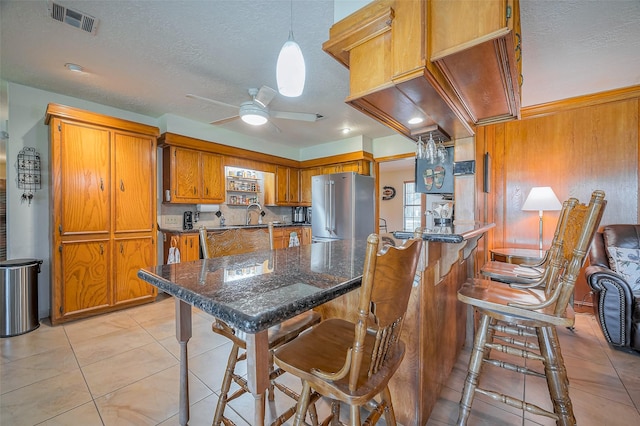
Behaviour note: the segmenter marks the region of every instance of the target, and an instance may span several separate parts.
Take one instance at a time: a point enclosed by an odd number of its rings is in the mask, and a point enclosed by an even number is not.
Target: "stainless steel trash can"
[[[38,310],[38,276],[42,260],[32,259],[17,259],[13,260],[0,261],[0,303],[2,303],[2,311],[0,317],[0,337],[11,337],[32,331],[39,327]]]

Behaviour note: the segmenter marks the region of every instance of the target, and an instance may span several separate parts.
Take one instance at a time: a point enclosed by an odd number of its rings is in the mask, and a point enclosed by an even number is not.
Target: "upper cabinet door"
[[[88,125],[60,122],[60,143],[54,143],[54,150],[58,150],[59,156],[54,152],[53,164],[54,176],[52,176],[54,196],[59,196],[61,204],[60,235],[91,233],[109,233],[110,227],[110,187],[111,183],[110,168],[110,131]]]
[[[220,203],[224,202],[223,164],[222,155],[203,153],[201,154],[203,182],[202,202],[216,203],[216,202]]]
[[[115,185],[114,192],[115,196],[114,207],[115,232],[147,232],[153,230],[155,214],[153,206],[155,194],[153,190],[156,177],[155,169],[155,140],[151,138],[121,133],[114,133],[114,140],[115,153],[114,157]]]
[[[189,201],[199,201],[200,197],[199,188],[202,183],[198,181],[201,177],[199,162],[200,156],[200,152],[195,150],[175,148],[172,148],[173,154],[173,177],[175,180],[175,192],[173,195],[176,200]]]

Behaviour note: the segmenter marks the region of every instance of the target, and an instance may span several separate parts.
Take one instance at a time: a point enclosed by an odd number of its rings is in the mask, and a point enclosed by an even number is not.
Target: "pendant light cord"
[[[290,27],[289,40],[293,40],[293,35],[292,22],[292,18],[293,0],[291,0],[290,5]]]

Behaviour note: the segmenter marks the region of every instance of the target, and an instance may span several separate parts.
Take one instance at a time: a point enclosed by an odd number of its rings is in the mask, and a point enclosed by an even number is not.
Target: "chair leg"
[[[465,426],[471,411],[471,407],[475,394],[475,390],[478,385],[478,380],[484,357],[485,344],[489,330],[489,326],[491,321],[490,317],[483,313],[477,330],[473,348],[469,363],[468,372],[466,377],[463,391],[459,405],[459,415],[456,426]]]
[[[395,426],[397,425],[394,411],[392,403],[391,394],[388,386],[386,386],[382,393],[383,401],[385,401],[386,405],[384,410],[384,414],[385,422],[387,426]]]
[[[238,357],[238,353],[240,348],[237,344],[233,344],[228,360],[228,363],[226,368],[220,393],[212,425],[215,426],[219,426],[222,421],[232,380],[232,376],[234,372]]]
[[[294,420],[293,426],[300,426],[304,425],[304,422],[311,395],[311,388],[309,383],[305,381],[303,384],[303,388],[300,394],[297,406],[296,414]]]
[[[559,415],[558,425],[565,426],[572,426],[576,425],[576,420],[573,412],[572,403],[569,395],[568,378],[555,327],[550,326],[546,327],[542,327],[538,329],[538,337],[541,354],[545,358],[544,365],[546,378],[551,400],[553,404],[555,414]]]
[[[353,426],[361,426],[360,412],[360,408],[359,406],[351,405],[350,408],[350,425]]]
[[[269,381],[268,392],[268,401],[273,402],[275,401],[275,388],[272,380]],[[273,352],[269,350],[269,359],[270,371],[270,375],[273,373],[275,368],[273,358]]]
[[[340,409],[341,407],[340,402],[336,401],[337,400],[332,400],[331,407],[331,426],[340,426],[341,424],[339,419],[340,417]]]

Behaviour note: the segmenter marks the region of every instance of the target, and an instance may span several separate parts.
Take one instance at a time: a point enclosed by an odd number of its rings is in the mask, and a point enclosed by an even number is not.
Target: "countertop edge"
[[[147,269],[143,268],[138,271],[137,277],[168,293],[190,305],[199,309],[206,313],[231,324],[238,329],[247,333],[256,333],[282,322],[282,318],[268,313],[258,317],[250,317],[236,310],[228,311],[220,308],[217,304],[181,286],[175,284]],[[326,291],[313,303],[301,301],[291,306],[291,309],[284,313],[291,317],[307,311],[353,290],[361,285],[361,276],[348,281],[330,291]]]
[[[248,230],[255,229],[264,229],[268,228],[268,224],[262,224],[260,225],[228,225],[220,227],[206,227],[207,231],[220,231],[240,229],[244,229]],[[158,227],[158,231],[161,232],[177,234],[184,234],[199,233],[199,228],[195,228],[188,230],[181,229],[177,228],[172,228]],[[311,227],[311,224],[303,223],[280,223],[278,224],[274,224],[274,228],[302,227]]]
[[[426,241],[449,243],[459,243],[476,237],[485,233],[490,229],[495,227],[495,223],[476,223],[473,229],[456,233],[454,225],[452,232],[450,233],[445,233],[433,232],[429,229],[423,232],[422,239]],[[395,231],[393,234],[395,238],[402,239],[409,239],[413,237],[413,233],[406,231]]]

